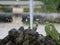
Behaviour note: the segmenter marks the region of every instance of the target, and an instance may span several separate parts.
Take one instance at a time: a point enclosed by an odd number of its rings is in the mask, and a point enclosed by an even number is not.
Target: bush
[[[6,12],[12,12],[12,8],[11,8],[4,7],[0,8],[1,11]]]

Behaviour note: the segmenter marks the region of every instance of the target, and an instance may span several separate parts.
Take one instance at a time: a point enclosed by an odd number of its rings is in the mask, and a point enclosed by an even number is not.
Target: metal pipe
[[[33,0],[30,0],[30,29],[33,29]]]

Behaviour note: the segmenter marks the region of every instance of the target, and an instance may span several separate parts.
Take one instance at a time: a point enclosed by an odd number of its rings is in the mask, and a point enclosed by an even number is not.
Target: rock
[[[57,45],[56,41],[53,39],[52,38],[50,35],[44,36],[43,35],[38,33],[39,32],[36,32],[37,27],[33,27],[36,28],[31,30],[30,28],[26,29],[25,30],[23,26],[18,29],[18,30],[14,28],[9,31],[7,36],[5,38],[1,39],[0,40],[0,45]]]
[[[45,43],[44,41],[45,45],[57,45],[55,40],[53,39],[51,39],[53,38],[49,35],[45,37]]]
[[[20,31],[24,31],[24,27],[22,26],[18,29]]]
[[[14,28],[12,29],[8,32],[9,37],[12,37],[17,38],[18,37],[20,33],[17,29]]]
[[[5,44],[7,45],[16,45],[16,44],[10,41],[7,43]]]

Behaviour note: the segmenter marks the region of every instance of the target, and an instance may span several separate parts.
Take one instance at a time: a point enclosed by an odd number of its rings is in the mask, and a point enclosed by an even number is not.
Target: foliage
[[[45,28],[46,35],[50,35],[55,41],[56,39],[57,44],[60,45],[60,36],[55,27],[54,24],[46,23]]]
[[[34,0],[37,1],[42,1],[44,4],[45,11],[50,12],[57,12],[57,8],[60,2],[60,0]]]
[[[44,9],[41,10],[40,8],[39,12],[42,11],[40,12],[45,12],[43,11],[48,12],[57,12],[57,8],[60,2],[60,0],[33,0],[36,1],[42,1],[44,4],[42,8]],[[16,1],[14,0],[5,0],[7,1]],[[30,1],[28,0],[19,0],[22,1]],[[4,1],[4,0],[0,0],[0,1]]]
[[[12,10],[12,8],[3,7],[1,8],[0,9],[1,10],[4,12],[11,12]]]
[[[45,7],[43,8],[47,8],[45,9],[49,12],[57,12],[57,8],[60,2],[60,0],[40,0],[43,1],[45,5],[44,4]]]
[[[15,0],[0,0],[1,1],[17,1]]]
[[[24,8],[24,12],[29,12],[29,8]]]

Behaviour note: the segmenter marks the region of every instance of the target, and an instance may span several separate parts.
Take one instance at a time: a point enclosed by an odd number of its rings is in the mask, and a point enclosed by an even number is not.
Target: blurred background
[[[9,30],[13,28],[14,28],[18,29],[20,26],[24,26],[25,29],[29,27],[30,16],[29,11],[30,11],[29,8],[29,0],[0,0],[0,38],[4,38],[8,33]],[[34,24],[38,23],[38,27],[37,32],[39,32],[41,34],[46,35],[46,34],[44,29],[46,21],[47,22],[54,23],[55,26],[58,32],[60,33],[60,29],[59,31],[60,27],[60,0],[33,0],[33,22]]]

